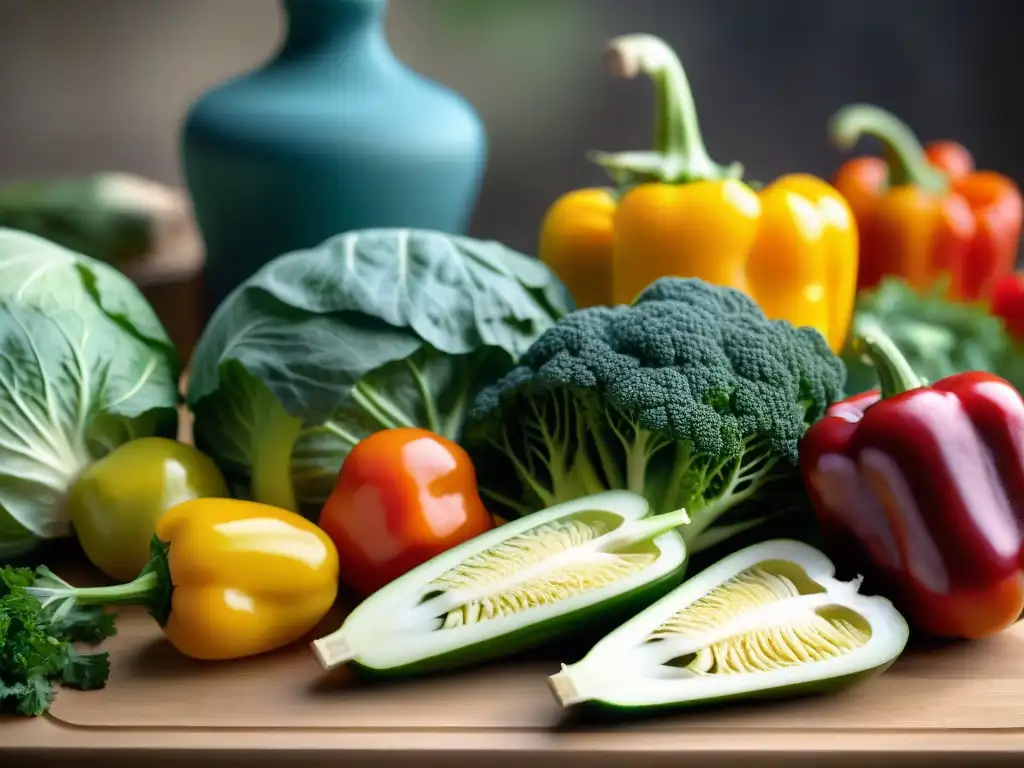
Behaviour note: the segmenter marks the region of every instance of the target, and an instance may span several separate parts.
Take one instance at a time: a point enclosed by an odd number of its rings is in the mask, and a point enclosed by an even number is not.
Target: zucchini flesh
[[[338,630],[313,642],[314,653],[325,670],[348,662],[355,672],[371,676],[402,676],[454,668],[517,652],[580,630],[587,622],[620,621],[663,596],[682,581],[687,558],[685,543],[675,528],[689,521],[684,510],[653,517],[644,497],[628,491],[608,491],[563,503],[508,523],[461,544],[406,573],[359,603]]]
[[[739,698],[776,698],[842,688],[887,668],[902,652],[909,638],[909,624],[886,597],[859,594],[860,578],[850,582],[836,581],[834,565],[824,554],[804,543],[782,539],[759,543],[731,555],[693,577],[604,637],[582,659],[548,678],[552,692],[562,706],[637,712],[718,703]]]

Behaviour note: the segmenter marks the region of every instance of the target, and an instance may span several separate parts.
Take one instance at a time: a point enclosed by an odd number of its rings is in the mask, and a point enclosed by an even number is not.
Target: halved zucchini
[[[843,688],[886,669],[902,652],[909,638],[909,625],[887,598],[859,594],[860,579],[848,582],[836,581],[834,565],[823,553],[804,543],[781,539],[757,544],[732,554],[692,578],[600,640],[583,658],[548,679],[554,696],[565,707],[584,705],[600,709],[635,710],[686,707],[742,698],[776,698]]]
[[[684,510],[652,517],[645,498],[627,491],[609,491],[564,503],[507,523],[458,546],[406,573],[359,603],[337,631],[312,643],[320,664],[327,669],[348,662],[359,673],[372,676],[399,676],[459,667],[530,648],[581,629],[589,621],[609,621],[608,628],[657,600],[681,582],[687,560],[685,545],[675,528],[689,521]]]

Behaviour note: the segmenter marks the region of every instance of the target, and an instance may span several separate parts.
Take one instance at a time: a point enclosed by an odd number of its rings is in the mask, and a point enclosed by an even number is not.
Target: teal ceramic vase
[[[189,112],[182,132],[182,166],[207,251],[205,311],[208,315],[230,291],[269,260],[291,250],[313,246],[342,231],[371,227],[410,227],[464,234],[477,199],[488,152],[485,130],[474,108],[456,93],[408,69],[391,51],[383,28],[387,0],[281,0],[287,24],[284,40],[276,54],[259,69],[222,84],[200,98]]]

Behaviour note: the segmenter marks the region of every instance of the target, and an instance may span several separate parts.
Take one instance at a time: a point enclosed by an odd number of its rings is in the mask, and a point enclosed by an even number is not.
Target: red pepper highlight
[[[1024,533],[1024,398],[1007,380],[985,372],[960,373],[925,386],[891,340],[879,330],[854,337],[855,348],[875,365],[881,389],[836,403],[808,430],[801,444],[800,469],[825,536],[840,554],[857,554],[868,573],[880,579],[882,588],[915,627],[936,636],[972,639],[997,634],[1018,620],[1024,610]]]

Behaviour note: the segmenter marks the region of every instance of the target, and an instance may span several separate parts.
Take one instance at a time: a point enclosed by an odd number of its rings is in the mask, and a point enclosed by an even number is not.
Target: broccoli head
[[[808,425],[844,394],[845,368],[818,331],[767,318],[755,302],[740,291],[691,278],[663,278],[651,284],[631,305],[586,308],[565,316],[536,340],[512,371],[480,393],[474,403],[464,441],[477,466],[483,496],[501,515],[518,516],[573,498],[608,489],[629,489],[643,494],[658,514],[686,507],[692,522],[681,531],[694,553],[798,506],[804,495],[797,468],[798,444]]]

